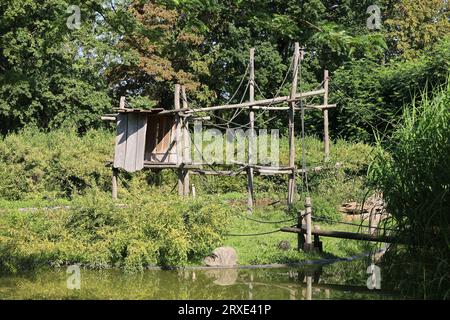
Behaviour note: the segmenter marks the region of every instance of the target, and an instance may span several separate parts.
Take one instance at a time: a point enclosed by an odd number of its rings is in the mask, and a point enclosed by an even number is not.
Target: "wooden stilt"
[[[112,170],[112,197],[115,201],[118,197],[118,180],[117,182],[118,176],[118,169],[114,168]]]
[[[295,105],[295,101],[290,101],[289,118],[289,167],[295,167],[295,140],[294,123]],[[300,52],[299,43],[296,41],[294,50],[293,65],[294,72],[293,73],[293,79],[290,98],[293,100],[295,100],[298,81],[298,69],[300,56]],[[295,178],[296,176],[294,170],[289,177],[288,190],[288,199],[287,204],[289,209],[292,209],[294,201],[295,191]]]
[[[183,148],[182,155],[184,164],[190,164],[190,148],[189,125],[188,118],[184,118],[183,121],[182,135],[183,137]],[[184,179],[183,180],[183,195],[188,196],[190,192],[190,175],[189,170],[185,168],[183,175]],[[184,85],[181,87],[182,99],[183,109],[188,110],[188,104],[187,100],[186,89]]]
[[[178,189],[178,194],[183,197],[184,191],[184,186],[183,184],[184,180],[184,176],[182,158],[182,138],[181,134],[182,122],[182,118],[177,114],[175,115],[176,123],[175,142],[177,158],[177,163],[178,169],[177,167]],[[175,84],[174,101],[174,110],[180,110],[180,101],[181,87],[179,84]]]
[[[248,200],[247,210],[250,214],[253,212],[254,198],[253,172],[253,168],[250,166],[254,164],[253,154],[254,138],[254,112],[251,108],[249,114],[250,131],[248,137],[248,160],[249,166],[247,174],[248,178]],[[255,49],[251,47],[250,52],[250,62],[249,69],[250,75],[249,79],[250,83],[249,94],[250,95],[249,99],[250,103],[254,101],[255,89],[254,87],[255,83],[254,57]]]
[[[311,198],[309,196],[305,198],[305,214],[306,234],[306,241],[304,247],[305,251],[309,251],[313,250],[312,235],[312,222],[311,218],[312,210]]]
[[[196,189],[194,184],[192,184],[192,197],[195,198],[196,198]]]
[[[325,108],[323,110],[324,132],[324,159],[326,162],[329,161],[330,146],[329,137],[329,130],[328,109],[328,104],[329,82],[329,74],[328,70],[324,70],[324,91],[325,89],[324,98],[324,104]]]
[[[304,249],[305,239],[304,234],[298,232],[297,237],[298,242],[297,247],[298,251],[302,250]],[[297,220],[297,228],[301,229],[303,224],[303,216],[304,212],[300,211],[298,211]]]

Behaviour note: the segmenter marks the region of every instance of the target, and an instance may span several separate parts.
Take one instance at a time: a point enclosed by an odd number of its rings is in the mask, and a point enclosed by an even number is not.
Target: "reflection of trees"
[[[67,277],[65,270],[55,271],[42,271],[34,274],[4,278],[0,278],[1,293],[4,298],[23,299],[166,299],[219,299],[229,300],[238,299],[242,300],[251,299],[345,299],[352,298],[363,299],[380,298],[379,294],[388,292],[370,291],[365,286],[367,262],[362,261],[349,263],[340,263],[324,266],[308,266],[292,269],[212,269],[154,270],[149,270],[139,274],[128,275],[118,270],[91,271],[87,270],[81,270],[81,290],[77,291],[66,289],[66,281]]]

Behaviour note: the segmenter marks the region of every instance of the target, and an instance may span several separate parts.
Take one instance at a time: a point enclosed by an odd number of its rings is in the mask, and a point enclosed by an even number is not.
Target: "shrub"
[[[0,270],[5,271],[18,271],[44,265],[67,265],[76,263],[92,268],[119,267],[131,272],[139,271],[150,265],[173,266],[184,265],[190,262],[197,262],[221,242],[221,237],[226,229],[227,206],[213,198],[191,200],[155,194],[149,199],[136,198],[124,207],[119,207],[112,203],[109,195],[98,191],[93,191],[82,197],[76,197],[70,210],[44,210],[32,212],[24,212],[10,211],[0,216],[0,223],[5,227],[0,229]]]

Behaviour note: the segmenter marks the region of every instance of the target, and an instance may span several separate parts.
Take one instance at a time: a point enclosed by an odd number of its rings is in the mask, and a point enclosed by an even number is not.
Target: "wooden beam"
[[[224,105],[208,107],[191,109],[185,112],[190,113],[195,113],[200,112],[220,110],[233,109],[239,108],[248,109],[251,107],[255,110],[259,109],[264,110],[263,106],[270,106],[287,102],[293,102],[309,97],[319,95],[323,95],[325,91],[323,88],[318,90],[310,91],[309,92],[297,93],[293,99],[291,96],[285,96],[273,98],[271,99],[257,100],[253,102],[248,102],[236,104]],[[179,113],[179,110],[166,110],[159,113],[160,114],[168,114]],[[272,109],[266,109],[269,110],[288,110],[281,108],[274,108]]]
[[[117,120],[116,117],[107,116],[103,116],[102,115],[101,120],[106,121],[115,121]]]
[[[298,82],[298,74],[300,55],[300,49],[299,44],[300,43],[296,42],[294,47],[293,66],[293,78],[290,98],[289,121],[288,129],[289,131],[289,167],[295,167],[295,134],[294,127],[295,105],[295,101],[296,93]],[[288,195],[287,204],[290,209],[293,207],[295,192],[295,173],[292,173],[289,178],[288,185]]]
[[[182,133],[183,139],[183,153],[182,151],[183,159],[183,164],[187,164],[191,162],[190,151],[189,118],[182,119],[183,123]],[[190,192],[190,178],[188,170],[184,169],[183,175],[184,179],[183,184],[183,195],[188,196]],[[183,85],[181,88],[183,109],[186,110],[188,109],[188,104],[186,91],[186,87]]]
[[[312,230],[312,234],[325,237],[329,237],[345,239],[367,241],[378,242],[393,243],[398,241],[395,237],[384,235],[376,235],[366,234],[347,232],[327,230],[320,230],[314,229],[316,230]],[[306,231],[306,226],[302,226],[302,228],[294,227],[284,227],[279,230],[283,232],[294,233],[300,233],[305,234],[307,230]]]
[[[254,57],[255,49],[251,47],[250,51],[249,68],[249,102],[254,102],[255,90],[255,80]],[[248,141],[248,162],[251,166],[253,163],[253,153],[254,131],[254,112],[250,106],[249,119],[250,129],[250,133]],[[253,182],[253,169],[250,165],[247,170],[248,170],[248,181],[247,186],[248,192],[247,211],[252,214],[253,210],[254,197]]]
[[[326,162],[329,161],[330,148],[329,135],[329,129],[328,108],[328,104],[329,82],[329,74],[328,70],[324,70],[324,91],[325,89],[324,98],[324,104],[325,108],[323,110],[324,132],[324,159]]]
[[[182,149],[181,142],[182,144],[181,129],[181,123],[182,119],[177,113],[175,116],[176,125],[175,123],[175,140],[177,159],[177,164],[178,168],[177,172],[178,182],[178,195],[183,196],[184,192],[184,187],[183,183],[184,179],[184,176],[182,168]],[[181,87],[179,84],[175,84],[174,101],[174,106],[175,110],[179,111],[181,109],[180,102]]]

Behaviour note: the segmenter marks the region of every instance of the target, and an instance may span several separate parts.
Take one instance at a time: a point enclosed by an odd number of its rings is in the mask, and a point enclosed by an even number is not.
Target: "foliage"
[[[450,34],[449,5],[448,1],[436,0],[401,0],[395,2],[389,18],[385,22],[389,31],[387,35],[392,43],[393,50],[398,56],[399,54],[405,59],[413,58],[419,56],[421,51],[427,48],[432,48],[438,40]]]
[[[227,207],[217,201],[208,201],[207,197],[194,200],[184,200],[156,194],[150,198],[135,198],[122,208],[110,201],[109,195],[93,190],[86,196],[76,198],[69,210],[58,209],[54,210],[41,210],[33,212],[19,212],[12,210],[1,215],[0,220],[2,227],[0,231],[0,270],[7,272],[23,271],[39,266],[53,266],[77,264],[90,268],[120,267],[130,272],[140,271],[149,265],[178,266],[197,261],[208,254],[213,247],[219,244],[226,226]]]
[[[415,99],[420,99],[420,91],[426,87],[431,88],[436,87],[444,83],[448,74],[450,57],[450,42],[448,38],[436,45],[436,48],[418,58],[408,61],[398,61],[383,65],[367,60],[358,61],[343,66],[337,70],[331,82],[331,101],[338,103],[338,112],[331,112],[333,130],[337,136],[355,140],[374,141],[374,134],[387,137],[400,119],[404,105],[409,103]],[[433,94],[432,90],[429,90],[429,95]]]
[[[387,208],[398,226],[398,236],[409,245],[402,247],[395,247],[390,251],[393,256],[388,262],[396,277],[401,280],[399,286],[407,295],[426,298],[448,298],[450,281],[448,269],[450,241],[449,237],[450,185],[450,85],[435,89],[434,99],[429,99],[425,91],[422,95],[422,101],[405,110],[402,123],[393,134],[389,153],[381,149],[371,169],[370,176],[375,185],[382,190],[388,206]],[[408,260],[415,262],[407,264]]]
[[[110,172],[103,163],[112,156],[114,141],[113,137],[109,132],[101,130],[90,130],[82,137],[78,135],[75,129],[61,129],[46,133],[42,132],[35,128],[29,127],[20,132],[8,135],[0,141],[0,198],[14,200],[36,197],[44,198],[65,197],[69,198],[78,193],[83,192],[86,188],[99,187],[108,191],[110,183]]]
[[[0,67],[2,71],[0,75],[0,120],[2,133],[33,123],[42,128],[53,128],[61,126],[74,125],[82,131],[99,126],[99,115],[109,107],[110,101],[107,90],[107,85],[101,71],[105,66],[105,60],[114,55],[109,46],[112,39],[98,37],[103,31],[101,26],[93,27],[98,19],[93,11],[86,6],[81,6],[82,23],[80,29],[70,30],[65,24],[70,15],[66,11],[70,5],[78,5],[80,1],[50,0],[52,1],[13,0],[0,3]]]

